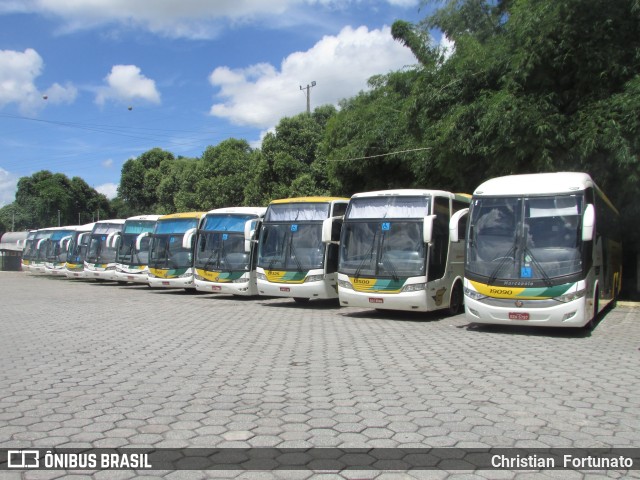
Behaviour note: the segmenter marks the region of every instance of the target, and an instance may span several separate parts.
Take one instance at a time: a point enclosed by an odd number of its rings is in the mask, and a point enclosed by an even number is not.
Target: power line
[[[344,159],[327,159],[328,162],[342,162],[358,160],[365,160],[382,157],[386,156],[399,154],[408,153],[419,151],[430,150],[433,148],[431,147],[422,147],[420,148],[410,149],[406,150],[391,152],[386,153],[382,154],[368,156]]]

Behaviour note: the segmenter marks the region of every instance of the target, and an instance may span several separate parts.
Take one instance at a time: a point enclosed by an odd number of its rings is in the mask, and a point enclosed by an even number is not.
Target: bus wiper
[[[394,264],[383,251],[385,239],[386,239],[386,235],[383,233],[380,244],[380,251],[382,252],[380,258],[380,265],[386,270],[390,272],[394,281],[398,281],[399,279],[396,268]]]
[[[360,273],[365,264],[367,260],[371,261],[375,244],[376,239],[378,232],[377,227],[374,231],[374,233],[371,244],[367,252],[364,256],[358,267],[355,272],[354,277],[359,279]]]
[[[507,263],[508,259],[513,259],[515,262],[515,255],[517,247],[518,242],[518,238],[516,236],[516,240],[513,245],[506,254],[505,254],[500,258],[500,262],[491,274],[489,280],[489,285],[493,285],[497,278],[499,274]]]
[[[293,243],[293,235],[290,234],[289,239],[289,244],[288,244],[290,256],[295,262],[297,266],[297,270],[298,272],[302,272],[303,271],[301,262],[300,261],[297,256],[297,253],[295,247]]]
[[[552,287],[553,283],[551,279],[543,268],[539,261],[537,260],[529,249],[525,247],[524,251],[525,261],[527,256],[531,259],[531,263],[537,268],[542,277],[544,282],[547,287]]]

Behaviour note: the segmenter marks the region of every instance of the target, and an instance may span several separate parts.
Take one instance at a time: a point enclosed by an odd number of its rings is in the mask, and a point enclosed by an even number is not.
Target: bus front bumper
[[[481,301],[473,299],[465,294],[465,317],[471,323],[555,327],[583,327],[591,318],[592,301],[584,297],[566,303],[558,302],[556,306],[541,308],[518,308],[513,301],[513,307],[505,306],[488,305]]]
[[[334,299],[338,297],[337,288],[337,281],[335,275],[325,275],[324,279],[320,281],[307,282],[301,283],[279,283],[258,279],[257,284],[259,295],[268,296],[291,298],[326,299]]]
[[[412,292],[392,293],[360,292],[352,289],[339,286],[338,291],[341,306],[347,307],[370,308],[403,311],[418,311],[422,312],[429,311],[427,292],[424,290]]]
[[[148,276],[148,282],[149,286],[153,288],[181,289],[194,289],[195,287],[193,275],[186,277],[167,278],[155,277]]]

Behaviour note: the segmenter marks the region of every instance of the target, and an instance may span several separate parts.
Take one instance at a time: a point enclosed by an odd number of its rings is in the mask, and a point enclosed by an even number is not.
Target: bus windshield
[[[61,262],[66,256],[66,249],[69,244],[65,243],[61,244],[62,239],[70,240],[70,237],[76,232],[72,230],[56,230],[47,241],[46,244],[45,258],[49,261],[56,262]]]
[[[83,241],[80,244],[78,241],[83,232],[74,232],[71,239],[68,247],[67,256],[67,262],[73,264],[77,264],[83,262],[86,256],[90,234],[86,234],[82,236]]]
[[[150,244],[149,255],[149,266],[153,268],[162,269],[190,268],[192,265],[192,255],[191,248],[183,248],[182,243],[183,237],[187,230],[197,227],[199,219],[195,218],[181,218],[158,221]]]
[[[496,281],[537,281],[549,286],[567,281],[567,276],[580,274],[582,270],[581,216],[583,207],[583,194],[525,197],[481,197],[473,200],[467,246],[467,273],[489,280],[489,285]]]
[[[90,237],[86,258],[86,261],[90,263],[111,263],[115,262],[116,253],[115,249],[106,245],[107,237],[112,233],[117,233],[123,226],[119,224],[105,224],[101,225],[97,225]]]
[[[325,247],[322,241],[322,222],[306,222],[304,223],[285,223],[263,224],[258,257],[258,266],[268,270],[288,270],[305,271],[324,268],[324,257]],[[328,215],[328,205],[326,214]]]
[[[133,220],[126,222],[123,231],[118,248],[116,256],[116,262],[133,266],[147,265],[148,261],[148,254],[150,241],[149,237],[144,237],[141,242],[141,250],[136,250],[136,242],[137,238],[141,233],[150,232],[154,229],[156,222],[152,220]]]
[[[222,214],[210,215],[205,219],[203,227],[199,232],[196,250],[195,267],[211,271],[250,271],[250,254],[245,252],[244,243],[244,230],[246,222],[256,218],[254,215]]]
[[[425,274],[425,255],[426,249],[422,237],[422,221],[404,221],[369,221],[345,222],[343,226],[343,240],[340,246],[339,271],[350,276],[361,277],[388,277],[396,279],[400,277],[420,276]]]

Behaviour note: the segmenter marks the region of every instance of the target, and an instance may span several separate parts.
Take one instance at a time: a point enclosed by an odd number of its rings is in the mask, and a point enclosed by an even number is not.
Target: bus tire
[[[460,313],[462,309],[463,303],[463,292],[462,287],[460,282],[456,282],[453,286],[451,291],[449,307],[448,310],[450,315],[456,315]]]
[[[597,321],[598,317],[599,303],[599,289],[596,287],[594,294],[593,305],[592,317],[585,325],[585,330],[591,331],[595,328]]]

